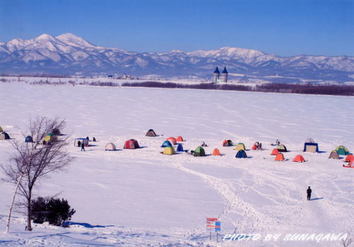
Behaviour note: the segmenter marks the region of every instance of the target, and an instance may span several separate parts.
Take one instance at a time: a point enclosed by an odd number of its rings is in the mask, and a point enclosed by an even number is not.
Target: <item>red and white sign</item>
[[[212,230],[216,229],[215,228],[215,222],[218,221],[218,218],[207,218],[206,222],[207,226],[207,229]]]

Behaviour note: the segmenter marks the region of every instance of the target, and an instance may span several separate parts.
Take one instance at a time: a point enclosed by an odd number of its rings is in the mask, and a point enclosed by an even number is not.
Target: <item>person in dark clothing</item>
[[[81,147],[81,141],[78,141],[77,144],[78,147]]]
[[[87,135],[86,139],[89,141],[89,137]]]
[[[84,142],[81,142],[81,151],[85,151],[85,147]]]
[[[311,195],[312,191],[310,187],[311,186],[308,186],[307,193],[307,200],[311,200]]]
[[[96,138],[94,136],[93,138],[93,142],[96,142]]]

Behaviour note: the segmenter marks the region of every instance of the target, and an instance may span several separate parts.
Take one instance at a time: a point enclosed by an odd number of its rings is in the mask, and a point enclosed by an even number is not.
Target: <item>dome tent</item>
[[[184,142],[184,140],[182,136],[178,136],[177,138],[176,136],[176,141],[179,142]]]
[[[146,134],[146,136],[151,137],[156,137],[157,135],[153,129],[149,129]]]
[[[204,148],[200,146],[199,146],[194,150],[193,155],[196,156],[206,156]]]
[[[225,146],[233,146],[234,145],[232,141],[230,140],[225,140],[227,139],[224,140],[222,145]]]
[[[33,139],[32,136],[28,136],[25,138],[25,142],[28,143],[33,143]]]
[[[221,156],[220,150],[217,148],[215,148],[212,153],[213,156]]]
[[[176,150],[178,151],[176,152],[184,152],[183,146],[180,142],[177,146]]]
[[[345,146],[341,145],[337,147],[335,151],[339,154],[337,155],[348,155],[349,153],[349,151]]]
[[[293,160],[293,162],[301,162],[299,163],[305,162],[305,160],[303,156],[301,155],[296,155]]]
[[[285,159],[284,155],[282,153],[278,153],[275,157],[275,159],[273,160],[278,161],[284,161]]]
[[[9,137],[8,133],[4,132],[1,132],[0,135],[0,140],[5,140],[10,139],[10,135]]]
[[[163,142],[161,146],[162,147],[172,147],[172,145],[170,141],[167,140]]]
[[[235,146],[234,150],[246,150],[246,148],[244,144],[243,143],[239,143]]]
[[[124,149],[135,149],[140,148],[139,144],[138,143],[135,139],[129,139],[131,140],[127,140],[124,145]]]
[[[245,150],[241,150],[243,149],[240,150],[236,153],[235,158],[247,158],[247,154],[246,154]]]
[[[115,144],[111,143],[107,143],[105,146],[105,151],[115,151],[116,149],[116,148]]]
[[[170,137],[165,140],[167,140],[173,144],[174,145],[176,145],[177,141],[176,138],[172,137]]]
[[[330,154],[328,158],[331,159],[339,159],[339,155],[338,154],[334,149]]]

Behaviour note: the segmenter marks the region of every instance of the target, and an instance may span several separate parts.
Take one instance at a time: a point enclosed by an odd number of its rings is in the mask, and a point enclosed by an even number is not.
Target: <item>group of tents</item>
[[[137,140],[134,139],[130,139],[126,141],[125,142],[123,146],[124,149],[135,149],[142,148],[139,145]],[[115,144],[113,143],[107,143],[105,146],[105,151],[114,151],[118,150]]]
[[[161,148],[163,148],[162,154],[167,155],[172,155],[177,153],[188,152],[188,150],[185,150],[182,143],[186,140],[181,136],[176,137],[169,137],[161,144]],[[222,147],[233,147],[237,152],[234,158],[248,158],[246,151],[246,147],[244,143],[240,143],[234,144],[232,140],[225,139],[222,143]],[[343,146],[338,146],[335,150],[331,152],[329,158],[338,159],[340,155],[348,155],[345,162],[348,162],[348,166],[352,166],[354,162],[354,156],[350,154],[348,149]],[[284,156],[284,152],[288,152],[287,147],[283,144],[282,144],[277,140],[276,144],[271,144],[277,146],[272,150],[271,155],[274,155],[274,161],[283,161],[287,160]],[[309,152],[316,153],[320,152],[318,143],[316,143],[313,139],[309,138],[304,142],[303,152]],[[201,145],[189,152],[189,153],[197,157],[204,156],[208,156],[203,146],[205,145]],[[123,149],[133,149],[140,148],[140,147],[136,139],[128,139],[124,144]],[[304,157],[300,153],[291,160],[294,162],[299,162],[301,163],[306,161]],[[107,143],[105,147],[105,151],[112,151],[117,150],[116,145],[112,143]],[[149,129],[144,136],[151,137],[155,137],[159,136],[153,129]],[[254,150],[263,150],[262,143],[256,142],[251,149]],[[216,156],[221,156],[222,154],[218,148],[214,148],[211,155]]]

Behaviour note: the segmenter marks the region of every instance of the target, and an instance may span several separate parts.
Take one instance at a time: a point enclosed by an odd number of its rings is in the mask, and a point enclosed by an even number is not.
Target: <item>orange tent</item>
[[[276,155],[280,153],[278,150],[278,148],[277,150],[276,148],[272,150],[271,155]]]
[[[345,161],[346,162],[354,162],[354,155],[350,154],[346,156]]]
[[[184,140],[182,136],[178,136],[176,139],[177,142],[183,142]]]
[[[212,153],[213,156],[221,156],[220,150],[217,148],[215,148]]]
[[[296,155],[293,160],[293,162],[305,162],[305,160],[303,156],[301,155]]]
[[[282,153],[278,153],[275,158],[275,161],[284,161],[285,159],[283,154]]]
[[[176,145],[177,141],[176,138],[172,137],[167,138],[168,142],[169,141],[174,145]]]

